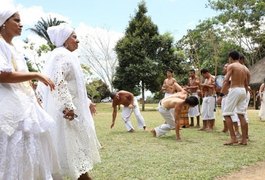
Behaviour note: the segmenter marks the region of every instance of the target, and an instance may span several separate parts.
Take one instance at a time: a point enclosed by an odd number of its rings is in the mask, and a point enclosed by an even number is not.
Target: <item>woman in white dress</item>
[[[48,28],[47,32],[51,41],[56,47],[51,53],[50,57],[46,62],[44,68],[43,73],[49,76],[55,83],[55,91],[50,92],[47,87],[41,85],[37,87],[37,92],[42,102],[44,109],[56,120],[56,128],[52,130],[60,163],[62,176],[72,179],[90,179],[87,172],[92,169],[94,164],[100,161],[99,150],[100,146],[96,134],[93,119],[91,113],[88,107],[91,103],[87,97],[83,73],[77,56],[72,52],[78,48],[79,41],[73,29],[64,23],[59,25]]]
[[[12,43],[13,37],[21,35],[22,26],[20,23],[20,17],[15,8],[11,7],[5,7],[1,3],[0,10],[0,108],[1,106],[0,114],[0,180],[48,180],[52,179],[52,173],[58,172],[58,163],[55,149],[52,144],[52,140],[48,131],[55,123],[51,118],[39,105],[29,81],[33,79],[38,80],[49,86],[53,90],[55,85],[47,77],[40,74],[28,72],[24,57],[16,51]]]
[[[264,83],[262,83],[259,89],[259,93],[261,104],[259,112],[259,116],[260,120],[265,120],[265,93],[264,95],[265,91],[265,80],[264,78]]]

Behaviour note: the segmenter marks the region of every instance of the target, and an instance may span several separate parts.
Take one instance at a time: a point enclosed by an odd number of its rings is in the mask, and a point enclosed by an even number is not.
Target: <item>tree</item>
[[[45,21],[42,17],[37,23],[37,24],[34,25],[34,28],[29,28],[29,30],[43,38],[47,41],[47,43],[51,50],[53,50],[55,47],[52,43],[48,35],[47,31],[48,27],[55,26],[56,26],[62,23],[65,23],[65,21],[57,20],[57,18],[52,18],[50,17],[46,20]]]
[[[257,59],[262,59],[265,55],[265,31],[263,27],[264,26],[265,10],[265,4],[264,0],[251,0],[247,1],[243,0],[219,0],[217,1],[213,0],[209,0],[209,4],[211,8],[217,11],[221,12],[217,18],[222,24],[226,34],[229,35],[232,40],[240,46],[245,48],[248,52],[253,53],[248,57],[251,61],[251,65],[255,63]]]
[[[197,25],[193,30],[189,30],[187,34],[182,39],[177,42],[176,46],[179,51],[183,51],[185,55],[186,61],[186,65],[198,70],[203,69],[201,68],[206,68],[215,75],[221,74],[222,70],[222,66],[227,62],[227,54],[232,50],[237,50],[240,52],[244,52],[244,49],[231,40],[226,38],[225,34],[220,31],[220,27],[216,25],[217,23],[216,19],[212,18],[204,21]]]
[[[175,66],[171,68],[179,67],[177,61],[175,62],[173,61],[177,60],[174,54],[173,45],[172,47],[173,38],[167,34],[163,36],[159,35],[158,31],[158,27],[153,23],[150,17],[146,16],[147,10],[144,0],[138,4],[138,10],[133,18],[130,20],[129,25],[126,29],[125,34],[123,38],[119,40],[115,48],[117,54],[118,60],[118,64],[115,75],[113,83],[114,87],[119,90],[126,90],[131,92],[135,95],[142,93],[142,99],[145,99],[145,90],[150,90],[151,92],[155,92],[159,90],[162,83],[161,78],[167,66]],[[144,102],[142,105],[142,110],[144,110]],[[174,70],[181,69],[179,68]]]
[[[100,100],[105,98],[109,96],[110,92],[108,88],[107,84],[106,84],[101,80],[95,79],[97,80],[95,80],[90,83],[86,85],[87,93],[88,91],[88,96],[92,98],[90,99],[94,102],[100,102]]]
[[[112,33],[108,31],[103,31],[97,30],[97,32],[92,34],[90,34],[88,30],[84,36],[81,36],[82,41],[80,43],[80,51],[83,53],[80,53],[84,63],[86,63],[91,69],[104,83],[109,85],[110,88],[113,92],[113,87],[112,83],[114,76],[116,67],[118,62],[117,59],[116,54],[114,51],[114,45],[113,43],[117,41],[117,34],[116,37]]]

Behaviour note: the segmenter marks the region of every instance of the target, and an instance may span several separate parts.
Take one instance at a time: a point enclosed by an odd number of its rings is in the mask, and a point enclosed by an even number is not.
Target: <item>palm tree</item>
[[[48,26],[49,27],[58,25],[62,23],[65,23],[65,21],[57,20],[57,18],[52,18],[50,17],[46,20],[45,21],[42,17],[37,23],[37,24],[34,25],[34,28],[29,28],[29,30],[35,33],[46,40],[48,45],[51,49],[52,51],[55,47],[52,43],[47,33]]]

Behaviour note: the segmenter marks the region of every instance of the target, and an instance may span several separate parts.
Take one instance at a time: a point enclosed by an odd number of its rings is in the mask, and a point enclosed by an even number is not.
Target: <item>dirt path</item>
[[[239,171],[235,172],[223,177],[216,178],[215,180],[264,180],[265,178],[265,161],[261,162],[259,162],[256,164],[251,166],[245,167],[244,167]]]

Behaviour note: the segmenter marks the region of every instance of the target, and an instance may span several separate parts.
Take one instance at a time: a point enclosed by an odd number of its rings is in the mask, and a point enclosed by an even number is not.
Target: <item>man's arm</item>
[[[181,140],[179,132],[180,126],[180,117],[182,106],[183,105],[177,104],[175,107],[175,126],[176,138],[177,142],[179,140]]]
[[[114,127],[117,114],[117,105],[113,103],[112,105],[113,107],[112,120],[111,128],[113,128]]]
[[[222,88],[221,91],[221,95],[223,93],[224,94],[226,89],[229,89],[230,83],[230,81],[229,81],[232,74],[232,69],[230,65],[228,65],[227,68],[227,72],[224,79]]]

